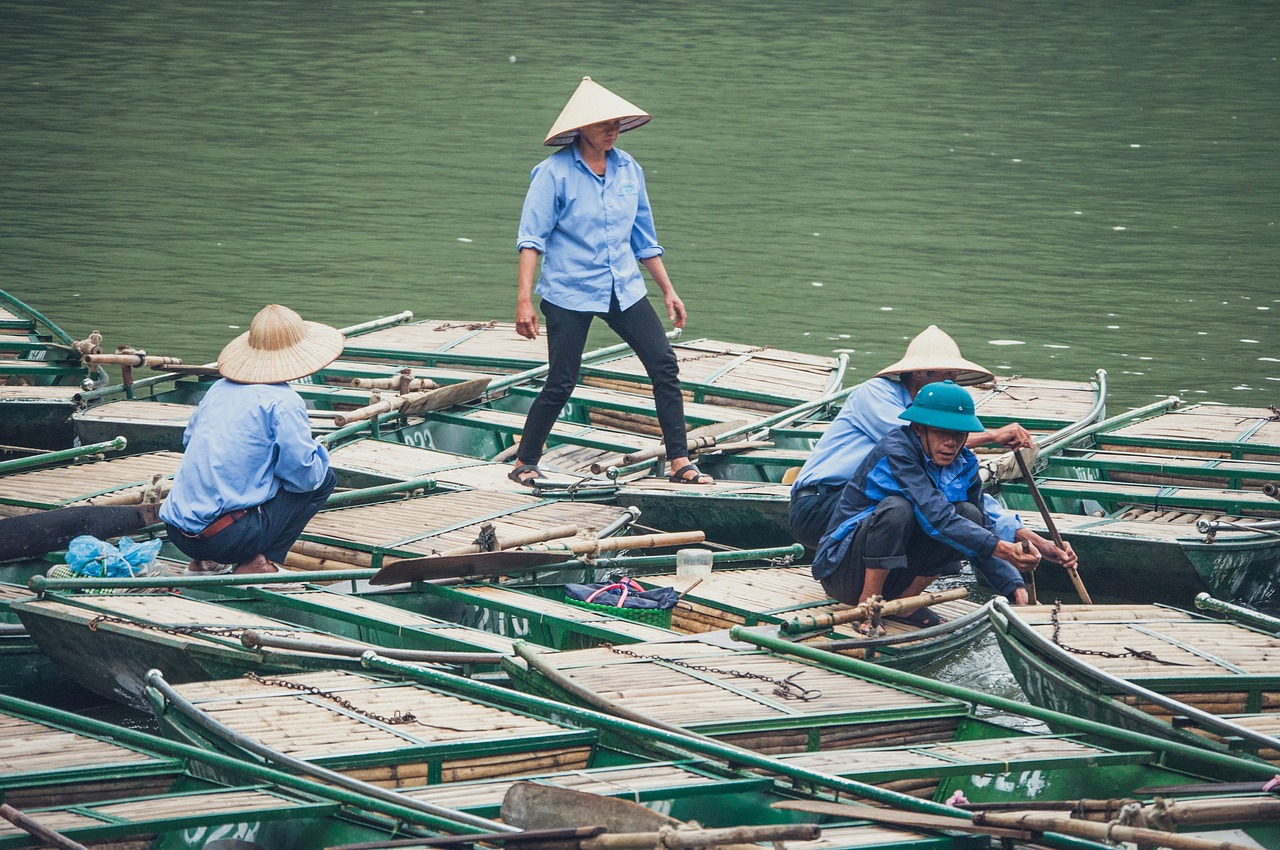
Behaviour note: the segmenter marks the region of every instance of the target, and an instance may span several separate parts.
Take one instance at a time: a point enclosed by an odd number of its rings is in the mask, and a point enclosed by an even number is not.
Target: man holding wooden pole
[[[1042,556],[1073,568],[1077,558],[1068,544],[1064,550],[1027,528],[1018,528],[1011,540],[1002,539],[985,507],[976,456],[964,445],[968,434],[984,432],[968,391],[950,380],[925,385],[899,418],[907,423],[893,430],[877,443],[845,486],[813,561],[813,573],[830,595],[847,604],[858,604],[875,595],[890,599],[918,594],[939,575],[958,573],[962,556],[969,558],[999,591],[1007,593],[1007,586],[1023,582],[1018,572],[1033,569]],[[919,626],[932,626],[942,621],[935,613],[923,607],[907,619]],[[1020,541],[1029,542],[1032,551],[1024,551]]]

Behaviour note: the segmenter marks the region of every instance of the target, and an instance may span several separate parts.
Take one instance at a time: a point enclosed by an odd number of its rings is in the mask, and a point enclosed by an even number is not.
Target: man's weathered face
[[[966,432],[946,430],[917,424],[915,429],[920,438],[927,456],[939,467],[944,467],[955,461],[965,444],[967,437]]]

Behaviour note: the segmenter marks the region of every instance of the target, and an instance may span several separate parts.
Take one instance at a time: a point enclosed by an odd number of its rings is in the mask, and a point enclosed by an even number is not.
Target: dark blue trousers
[[[532,404],[526,418],[517,455],[519,461],[535,465],[540,460],[547,437],[576,386],[589,328],[593,319],[599,317],[634,350],[651,380],[657,417],[662,431],[668,459],[688,457],[687,434],[677,361],[660,319],[648,300],[643,298],[625,310],[620,310],[615,293],[609,312],[601,313],[566,310],[544,300],[540,305],[546,320],[549,369],[543,388]]]
[[[261,554],[274,563],[282,563],[288,551],[301,534],[307,523],[316,515],[336,486],[336,475],[329,469],[319,489],[304,493],[293,493],[282,488],[267,502],[255,508],[211,537],[205,538],[189,535],[173,526],[166,524],[169,539],[189,558],[227,564],[243,563]]]

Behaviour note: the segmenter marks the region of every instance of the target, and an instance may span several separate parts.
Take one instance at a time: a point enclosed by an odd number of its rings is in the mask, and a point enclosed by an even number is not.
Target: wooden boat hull
[[[1034,634],[1045,632],[1044,609],[1013,609],[999,604],[990,610],[994,633],[1009,666],[1030,702],[1059,712],[1195,745],[1225,749],[1220,732],[1183,729],[1183,723],[1171,723],[1172,714],[1182,713],[1125,691],[1125,681],[1216,715],[1240,715],[1235,721],[1274,737],[1280,725],[1280,677],[1246,673],[1226,654],[1232,638],[1221,635],[1234,628],[1171,609],[1167,620],[1147,612],[1144,606],[1106,606],[1074,609],[1087,625],[1094,618],[1104,627],[1111,616],[1107,609],[1117,609],[1112,635],[1076,648],[1094,651],[1091,657],[1052,647]],[[1122,676],[1123,661],[1108,662],[1118,671],[1109,678],[1091,661],[1103,662],[1109,652],[1123,659],[1140,642],[1143,650],[1151,653],[1151,659],[1133,659],[1130,669],[1162,672]],[[1280,641],[1239,628],[1241,647],[1235,657],[1267,658],[1263,643],[1280,647]],[[1267,760],[1280,761],[1280,748],[1244,742]],[[1062,646],[1087,643],[1080,627],[1062,637]],[[1023,617],[1038,617],[1034,625],[1024,621]],[[1197,639],[1203,629],[1215,630]],[[1136,617],[1125,609],[1140,611]]]

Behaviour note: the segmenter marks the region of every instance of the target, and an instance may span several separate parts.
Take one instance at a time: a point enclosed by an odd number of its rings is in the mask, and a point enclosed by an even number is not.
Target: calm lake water
[[[681,3],[525,2],[238,3],[0,2],[0,284],[81,337],[98,327],[108,340],[197,361],[209,360],[267,301],[289,304],[308,317],[341,326],[410,308],[420,317],[510,319],[514,310],[515,230],[529,169],[549,152],[539,142],[584,73],[655,114],[620,143],[645,165],[668,268],[693,315],[687,333],[819,353],[849,350],[856,380],[899,358],[908,337],[934,322],[958,338],[966,355],[998,371],[1071,379],[1109,370],[1112,412],[1167,394],[1254,406],[1277,402],[1280,227],[1276,92],[1280,90],[1280,21],[1272,4],[1207,0],[1174,3],[928,2]]]

